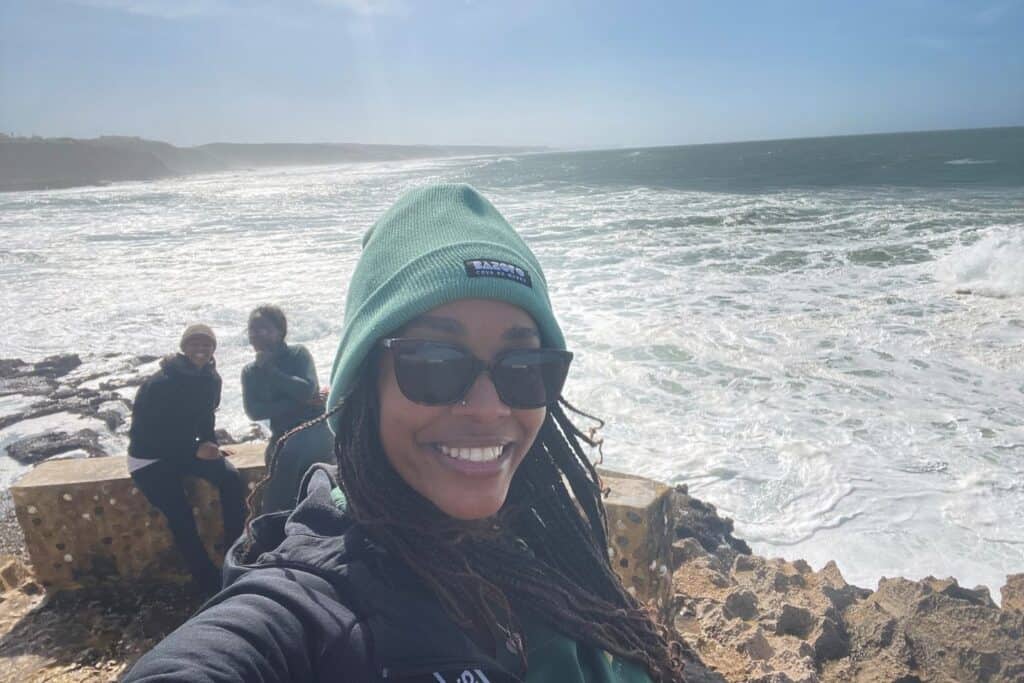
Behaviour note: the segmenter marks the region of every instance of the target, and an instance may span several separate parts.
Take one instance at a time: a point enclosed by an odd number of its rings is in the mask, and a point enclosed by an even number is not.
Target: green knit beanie
[[[417,189],[403,196],[364,236],[362,252],[347,293],[344,328],[332,368],[328,411],[338,405],[352,390],[368,353],[379,340],[394,332],[413,319],[437,306],[467,297],[505,301],[526,310],[537,324],[543,347],[565,349],[564,338],[551,309],[545,278],[535,256],[503,217],[474,188],[463,184],[444,184]],[[331,427],[336,430],[336,419],[331,419]]]

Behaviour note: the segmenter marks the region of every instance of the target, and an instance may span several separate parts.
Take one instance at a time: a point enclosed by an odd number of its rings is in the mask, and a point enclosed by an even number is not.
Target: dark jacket
[[[199,613],[142,657],[122,681],[223,683],[303,681],[317,683],[391,681],[434,683],[499,683],[543,681],[549,683],[651,683],[640,666],[609,657],[600,650],[559,635],[540,620],[521,614],[527,634],[530,675],[521,670],[521,659],[507,633],[494,627],[494,658],[464,634],[412,572],[375,545],[342,509],[332,467],[318,464],[307,473],[296,510],[260,516],[253,522],[251,549],[244,550],[244,536],[228,551],[224,568],[225,589],[202,607]]]
[[[332,468],[319,464],[306,475],[302,499],[295,511],[264,515],[253,523],[253,549],[244,553],[241,540],[229,551],[224,568],[226,588],[205,605],[199,613],[141,658],[124,681],[269,682],[299,681],[326,682],[400,681],[498,683],[519,681],[519,657],[504,646],[498,647],[498,660],[487,655],[453,623],[436,600],[409,570],[373,545],[357,525],[338,508],[331,492],[335,490]]]
[[[217,443],[215,432],[215,411],[220,402],[222,381],[212,360],[201,369],[196,368],[183,354],[174,354],[163,359],[158,370],[139,387],[133,405],[130,432],[129,454],[133,457],[147,459],[183,459],[193,457],[200,442]]]
[[[314,361],[310,353],[304,346],[282,344],[268,364],[262,367],[253,362],[244,367],[241,378],[244,410],[251,420],[269,420],[272,433],[275,438],[298,425],[319,415],[323,408],[310,406],[307,402],[318,394],[319,388]]]

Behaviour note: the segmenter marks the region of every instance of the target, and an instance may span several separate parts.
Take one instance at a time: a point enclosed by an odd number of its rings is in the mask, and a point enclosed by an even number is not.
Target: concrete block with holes
[[[10,487],[15,511],[25,537],[26,548],[37,582],[48,588],[71,587],[106,578],[133,578],[185,580],[187,572],[175,548],[164,518],[134,485],[128,473],[124,456],[42,462]],[[207,482],[191,478],[186,481],[187,496],[192,503],[199,530],[209,553],[219,563],[223,555],[221,510],[217,490]],[[263,442],[253,442],[229,447],[234,451],[231,461],[240,472],[249,490],[264,473]]]
[[[653,605],[660,614],[668,614],[673,594],[671,576],[671,552],[672,532],[669,521],[669,487],[662,483],[645,478],[601,470],[602,482],[608,492],[605,502],[608,519],[609,553],[612,565],[628,591],[643,602]]]
[[[163,517],[133,484],[123,456],[42,462],[10,488],[36,581],[48,588],[68,588],[105,579],[147,579],[181,581],[188,578]],[[668,486],[635,476],[602,471],[603,484],[611,491],[606,499],[611,561],[631,594],[664,610],[672,593],[668,568],[671,548],[667,517]],[[211,556],[219,563],[223,555],[220,504],[216,489],[204,480],[189,479],[186,486],[200,532]],[[230,458],[250,490],[264,472],[262,441],[229,447],[236,453]]]

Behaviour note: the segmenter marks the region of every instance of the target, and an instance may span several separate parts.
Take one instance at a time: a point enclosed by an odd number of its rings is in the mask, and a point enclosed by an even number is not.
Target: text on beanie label
[[[492,277],[510,280],[526,286],[532,288],[532,281],[529,273],[522,268],[513,264],[502,261],[489,259],[473,259],[464,262],[468,277]]]

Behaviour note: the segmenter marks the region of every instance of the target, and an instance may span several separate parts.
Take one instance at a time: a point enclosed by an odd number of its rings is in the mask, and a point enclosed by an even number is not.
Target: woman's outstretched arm
[[[200,612],[168,636],[139,660],[122,680],[127,682],[272,683],[295,681],[357,681],[370,680],[362,629],[354,614],[338,602],[328,582],[307,572],[279,568],[255,569],[220,593]]]

